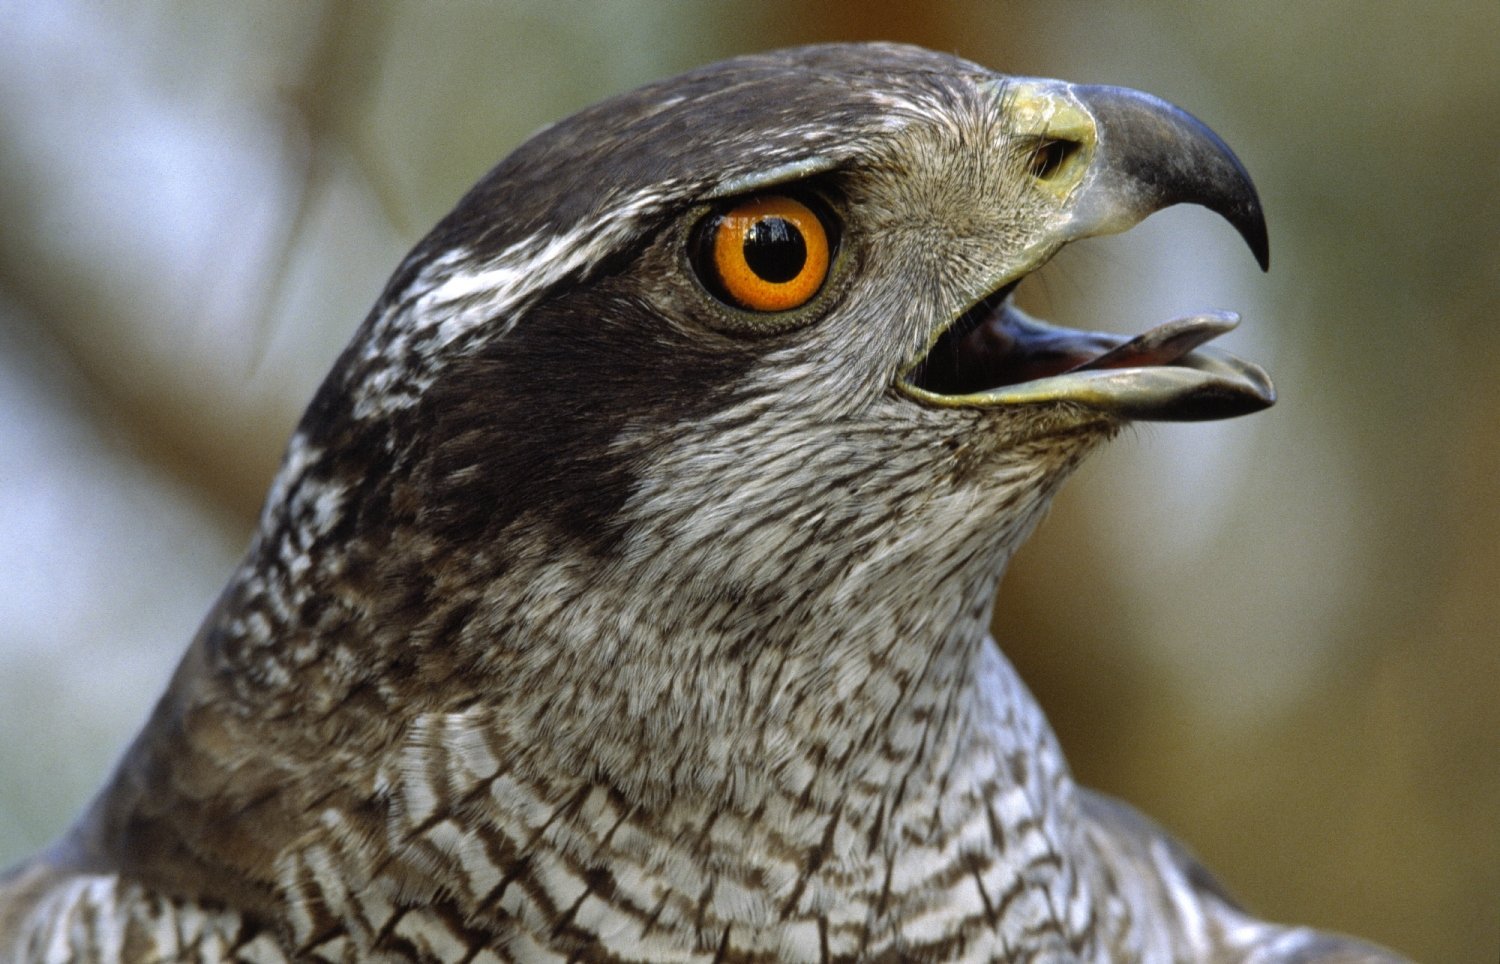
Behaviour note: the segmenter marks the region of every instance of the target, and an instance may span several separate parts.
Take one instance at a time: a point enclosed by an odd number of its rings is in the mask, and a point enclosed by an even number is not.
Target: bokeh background
[[[14,0],[0,6],[0,866],[52,839],[82,807],[145,714],[242,548],[292,422],[401,255],[485,169],[537,127],[611,93],[732,53],[824,39],[897,39],[954,51],[1003,70],[1143,87],[1199,113],[1235,146],[1259,183],[1272,227],[1273,272],[1262,277],[1227,225],[1199,209],[1165,211],[1126,236],[1075,245],[1022,291],[1032,309],[1069,323],[1131,332],[1197,307],[1233,307],[1247,319],[1228,344],[1268,365],[1283,397],[1271,412],[1228,423],[1140,427],[1084,468],[1003,585],[996,633],[1050,712],[1083,779],[1133,800],[1188,840],[1250,906],[1267,915],[1362,933],[1428,962],[1494,963],[1500,953],[1500,164],[1500,3],[1465,2],[955,2],[741,3],[263,0],[235,3]]]

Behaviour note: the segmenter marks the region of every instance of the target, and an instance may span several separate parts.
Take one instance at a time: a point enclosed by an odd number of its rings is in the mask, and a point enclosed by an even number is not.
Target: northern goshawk
[[[1000,574],[1071,469],[1130,420],[1226,418],[1269,406],[1273,390],[1259,368],[1200,345],[1234,324],[1225,312],[1183,318],[1132,339],[1049,326],[1012,306],[1012,289],[1070,240],[1122,230],[1169,204],[1201,204],[1228,219],[1264,266],[1268,250],[1259,201],[1242,165],[1212,132],[1181,110],[1139,92],[1001,75],[956,58],[898,45],[830,45],[732,59],[609,100],[539,132],[481,180],[403,262],[298,425],[250,546],[145,728],[94,805],[62,842],[0,879],[0,957],[7,960],[860,961],[1396,961],[1356,941],[1260,922],[1238,908],[1183,849],[1131,809],[1076,787],[1045,718],[986,631]]]

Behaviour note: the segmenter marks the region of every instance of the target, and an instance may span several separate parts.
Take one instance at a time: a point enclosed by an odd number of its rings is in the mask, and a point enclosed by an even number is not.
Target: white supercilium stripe
[[[377,417],[415,404],[433,381],[436,357],[453,352],[457,344],[487,325],[486,342],[507,335],[532,302],[562,280],[598,262],[627,241],[639,216],[669,197],[671,185],[656,185],[611,208],[606,214],[560,233],[537,231],[486,258],[464,247],[445,252],[424,266],[406,290],[392,298],[365,346],[365,359],[371,363],[356,390],[353,415],[360,419]]]

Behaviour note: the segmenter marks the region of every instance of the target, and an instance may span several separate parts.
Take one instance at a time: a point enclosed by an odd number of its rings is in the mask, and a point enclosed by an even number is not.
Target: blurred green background
[[[268,0],[231,4],[25,0],[0,6],[0,866],[45,843],[72,820],[139,724],[242,548],[292,422],[402,254],[484,170],[537,127],[613,92],[731,54],[823,39],[899,39],[956,52],[1002,70],[1146,88],[1202,116],[1234,146],[1258,181],[1271,223],[1273,272],[1262,277],[1229,228],[1202,210],[1169,210],[1126,236],[1076,245],[1022,290],[1032,310],[1071,324],[1132,332],[1202,306],[1237,308],[1247,319],[1228,344],[1271,369],[1283,398],[1270,412],[1230,423],[1140,427],[1084,468],[1002,587],[996,634],[1049,710],[1082,779],[1133,800],[1189,841],[1258,913],[1364,934],[1425,961],[1494,964],[1500,950],[1500,280],[1500,3],[1325,0],[1315,3],[1072,2],[520,3]]]

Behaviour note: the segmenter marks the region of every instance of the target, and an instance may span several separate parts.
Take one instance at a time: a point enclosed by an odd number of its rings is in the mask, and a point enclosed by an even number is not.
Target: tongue
[[[1204,344],[1236,326],[1239,316],[1227,311],[1208,311],[1169,321],[1133,338],[1057,327],[1032,318],[1007,303],[996,306],[983,305],[965,322],[973,326],[967,331],[946,333],[904,383],[924,403],[952,407],[996,406],[1070,402],[1129,420],[1187,421],[1226,418],[1264,409],[1275,401],[1274,387],[1262,369]]]
[[[1232,311],[1208,311],[1165,322],[1119,345],[1099,356],[1070,368],[1067,372],[1170,365],[1209,341],[1233,329],[1239,322],[1239,316]]]
[[[1174,319],[1128,339],[1112,334],[1059,327],[1031,318],[1005,301],[967,331],[959,335],[957,326],[939,340],[911,381],[919,388],[941,395],[966,395],[1063,375],[1131,369],[1159,369],[1184,364],[1197,366],[1183,360],[1204,344],[1236,327],[1240,318],[1233,312],[1212,310]]]

